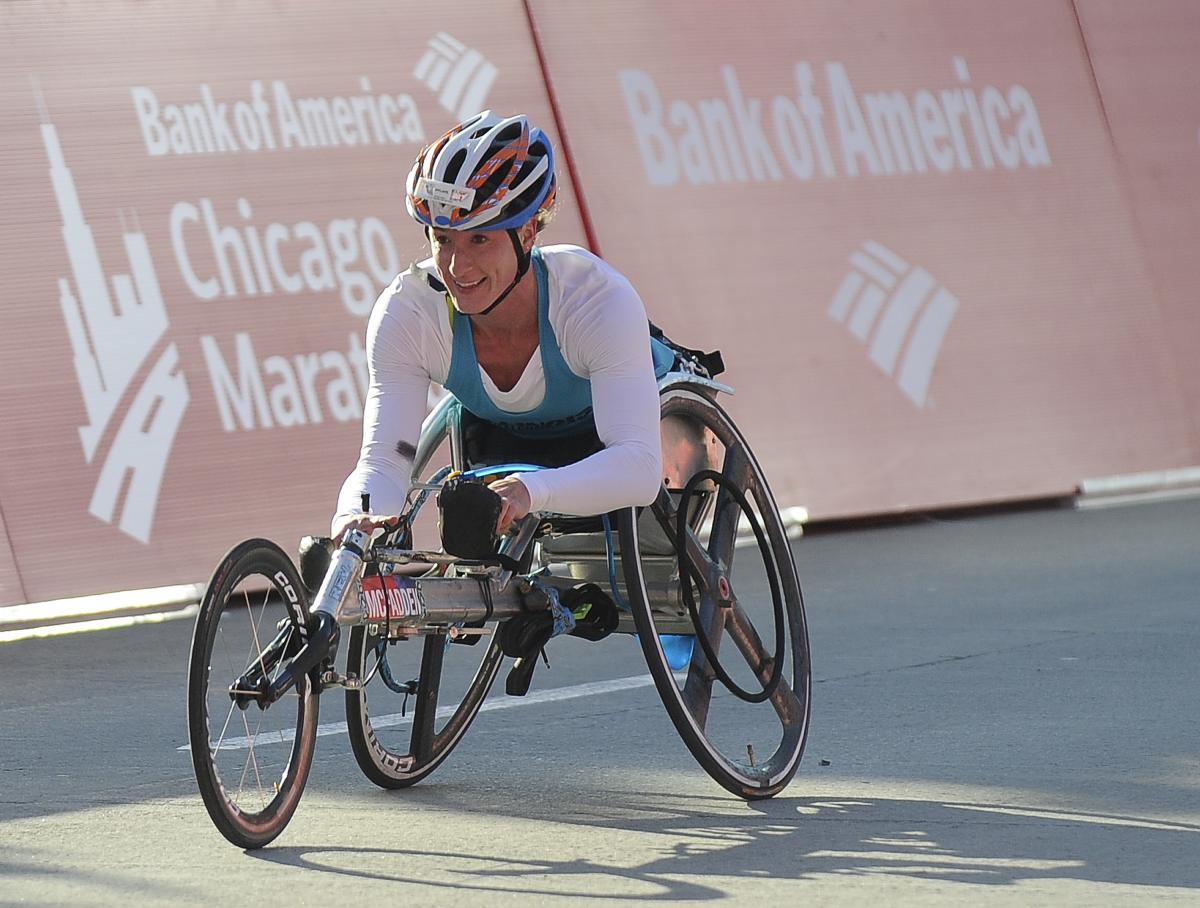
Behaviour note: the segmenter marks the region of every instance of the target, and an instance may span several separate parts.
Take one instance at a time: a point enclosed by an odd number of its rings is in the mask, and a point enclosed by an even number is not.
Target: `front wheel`
[[[188,675],[188,723],[192,760],[201,797],[217,829],[232,843],[246,849],[260,848],[278,836],[292,817],[308,777],[315,747],[318,713],[318,688],[314,677],[303,675],[295,686],[274,703],[263,707],[261,691],[300,645],[308,606],[300,579],[289,557],[274,543],[255,538],[238,545],[221,560],[202,600],[193,638]]]

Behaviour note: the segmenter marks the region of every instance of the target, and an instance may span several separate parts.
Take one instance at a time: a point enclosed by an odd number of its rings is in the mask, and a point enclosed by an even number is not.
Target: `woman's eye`
[[[487,243],[489,239],[485,234],[475,234],[471,239],[472,245],[482,245]]]

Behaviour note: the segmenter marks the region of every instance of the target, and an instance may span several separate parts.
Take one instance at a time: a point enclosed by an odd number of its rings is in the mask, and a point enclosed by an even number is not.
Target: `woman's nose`
[[[451,248],[449,252],[449,257],[448,266],[452,275],[461,276],[463,272],[470,269],[472,263],[469,254],[464,250],[460,248]]]

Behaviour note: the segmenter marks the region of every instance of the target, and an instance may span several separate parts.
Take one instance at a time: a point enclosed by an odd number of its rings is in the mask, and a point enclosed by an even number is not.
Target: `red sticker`
[[[405,577],[387,576],[372,576],[363,578],[361,585],[368,621],[395,620],[412,617],[424,617],[427,613],[420,591],[414,579]]]

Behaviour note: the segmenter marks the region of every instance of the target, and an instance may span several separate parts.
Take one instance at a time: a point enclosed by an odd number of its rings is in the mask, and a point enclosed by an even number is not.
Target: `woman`
[[[557,445],[561,439],[594,433],[600,450],[566,466],[502,478],[490,485],[503,501],[497,532],[531,511],[586,515],[652,502],[662,482],[657,377],[670,369],[675,353],[650,336],[643,303],[625,277],[586,250],[570,245],[536,247],[536,236],[552,216],[555,194],[554,156],[549,139],[522,116],[501,118],[487,111],[461,123],[422,151],[407,179],[406,208],[424,226],[433,256],[402,274],[379,296],[368,325],[367,346],[370,383],[365,405],[363,443],[358,464],[343,485],[332,527],[336,539],[350,526],[370,532],[403,508],[431,380],[446,387],[475,418],[534,444]],[[363,493],[368,493],[372,515],[360,514]]]

